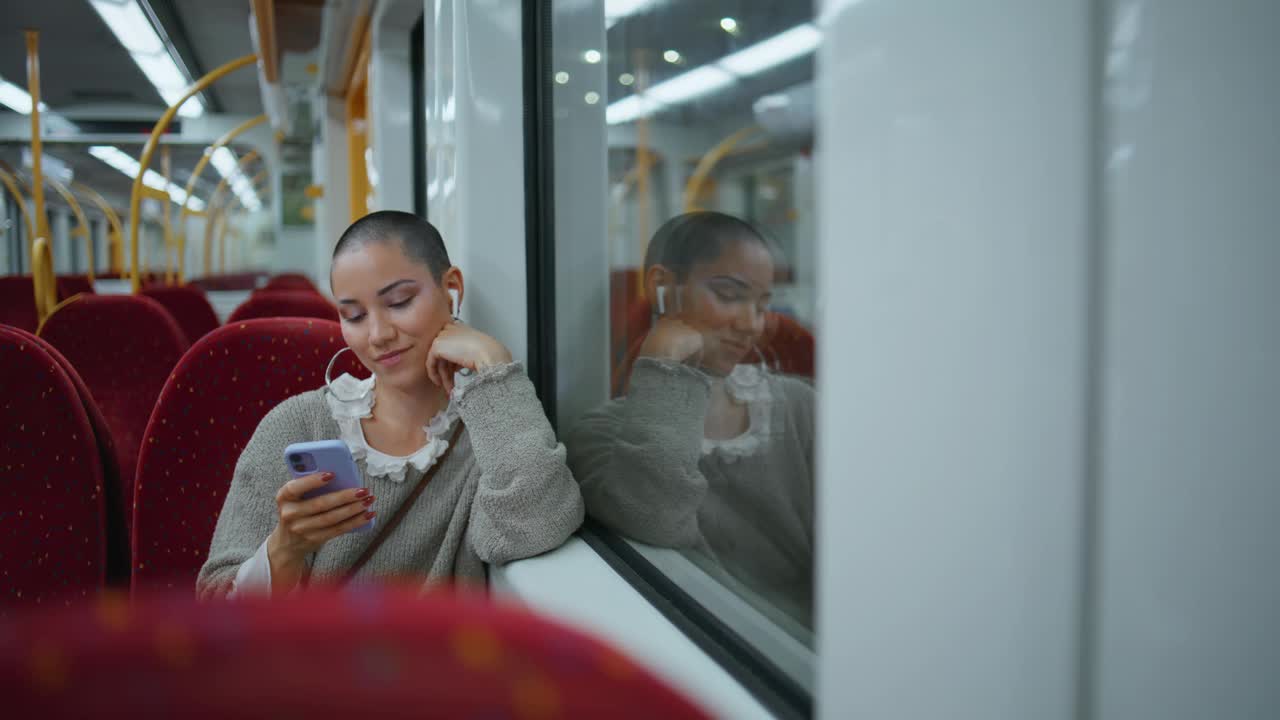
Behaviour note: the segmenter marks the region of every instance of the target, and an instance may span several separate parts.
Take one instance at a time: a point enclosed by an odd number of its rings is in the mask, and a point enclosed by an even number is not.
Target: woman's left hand
[[[511,353],[504,345],[487,334],[456,321],[450,321],[436,336],[429,351],[426,363],[430,380],[452,394],[454,373],[465,368],[477,372],[491,366],[512,362]]]

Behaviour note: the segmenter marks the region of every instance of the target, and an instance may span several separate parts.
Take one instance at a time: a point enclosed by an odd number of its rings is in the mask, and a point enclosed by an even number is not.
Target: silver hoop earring
[[[744,382],[739,378],[737,382],[742,388],[754,388],[765,382],[770,370],[765,356],[758,345],[753,344],[752,348],[759,359],[758,365],[756,366],[757,372],[753,373],[754,377],[753,381],[749,382]]]
[[[332,357],[327,366],[324,374],[324,378],[326,387],[339,401],[346,402],[355,402],[363,399],[363,394],[345,397],[334,388],[331,376],[332,370],[337,360],[344,352],[351,351],[351,347],[343,347]]]

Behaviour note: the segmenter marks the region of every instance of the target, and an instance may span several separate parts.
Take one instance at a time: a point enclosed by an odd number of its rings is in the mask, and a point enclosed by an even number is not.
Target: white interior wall
[[[1279,45],[1280,5],[1266,0],[1136,2],[1105,2],[1111,53],[1106,88],[1105,224],[1102,404],[1100,420],[1099,559],[1094,658],[1095,718],[1280,718],[1280,522],[1280,236],[1280,133]]]
[[[412,107],[411,30],[425,9],[422,0],[383,0],[377,3],[371,22],[372,48],[370,64],[370,80],[373,166],[379,181],[374,188],[374,209],[414,212],[412,113],[416,110]]]

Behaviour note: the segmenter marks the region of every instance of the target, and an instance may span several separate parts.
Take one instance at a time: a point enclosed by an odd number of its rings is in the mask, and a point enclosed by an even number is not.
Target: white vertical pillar
[[[55,274],[68,274],[74,272],[75,259],[70,232],[72,228],[70,213],[60,208],[53,208],[49,210],[51,216],[50,229],[51,236],[50,241],[53,253]]]
[[[428,151],[428,214],[443,235],[453,262],[463,270],[467,285],[462,317],[507,344],[516,360],[525,361],[527,354],[523,117],[522,30],[520,3],[474,3],[461,0],[438,0],[426,4],[425,32]]]
[[[853,2],[822,2],[823,43],[818,59],[819,366],[818,588],[819,718],[1072,718],[1076,711],[1086,404],[1090,149],[1090,4],[1087,0],[1029,4],[1020,0]]]

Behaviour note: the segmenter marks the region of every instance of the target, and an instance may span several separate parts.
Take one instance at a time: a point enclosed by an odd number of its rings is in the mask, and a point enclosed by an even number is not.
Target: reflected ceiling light
[[[705,65],[654,86],[646,94],[665,106],[688,101],[726,87],[735,81],[735,76],[714,65]]]
[[[626,123],[676,104],[728,87],[739,78],[755,74],[814,51],[821,41],[821,33],[813,23],[805,23],[708,64],[681,74],[651,87],[644,93],[630,96],[609,105],[606,111],[606,119],[609,124]],[[675,50],[664,52],[664,58],[671,62],[669,54],[679,55]]]
[[[166,103],[171,105],[180,99],[191,81],[187,73],[180,67],[176,51],[162,39],[136,0],[89,0],[89,2]],[[204,112],[204,100],[200,94],[196,94],[179,109],[178,115],[185,117],[200,117]]]
[[[629,73],[622,73],[618,78],[618,82],[622,85],[626,86],[630,86],[634,84],[635,80],[635,76]]]
[[[655,4],[657,0],[605,0],[604,6],[605,24],[606,29],[612,28],[618,22],[630,16],[644,11]]]
[[[569,73],[562,71],[555,73],[554,79],[556,83],[561,84],[568,84],[570,77]]]
[[[598,103],[600,99],[600,95],[593,91],[588,91],[584,96],[584,100],[587,104],[594,105]]]
[[[735,18],[729,17],[725,17],[720,20],[720,27],[725,31],[732,34],[736,34],[738,30],[738,24]]]
[[[665,108],[662,104],[644,95],[632,95],[623,99],[610,104],[606,110],[606,121],[609,125],[626,123],[651,114]]]
[[[671,64],[679,63],[682,58],[681,54],[677,51],[673,49],[664,51],[663,56],[664,60]]]
[[[820,43],[821,33],[812,23],[805,23],[721,59],[718,64],[732,73],[742,76],[752,75],[814,51]]]
[[[131,178],[136,178],[141,165],[135,158],[114,146],[91,146],[88,151],[91,155]],[[188,200],[185,191],[173,183],[166,183],[164,177],[154,170],[148,169],[143,176],[143,184],[154,189],[166,192],[174,203],[181,205],[185,200],[189,208],[196,211],[204,211],[205,203],[198,198],[192,197]]]
[[[582,56],[584,61],[590,64],[595,64],[600,62],[602,58],[602,54],[599,50],[593,49],[587,49]]]

